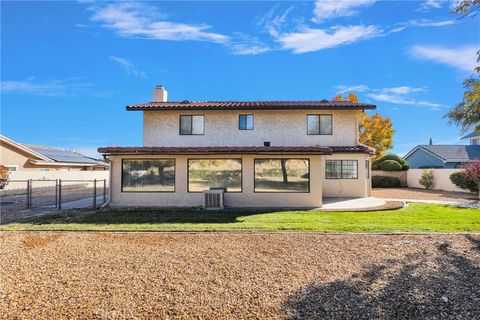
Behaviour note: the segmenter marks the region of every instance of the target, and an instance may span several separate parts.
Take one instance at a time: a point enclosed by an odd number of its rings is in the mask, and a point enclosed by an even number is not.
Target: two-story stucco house
[[[368,109],[376,109],[375,105],[349,102],[313,101],[194,101],[167,102],[167,91],[161,85],[154,88],[153,101],[149,103],[128,105],[126,110],[143,112],[143,147],[102,147],[97,150],[108,157],[111,163],[111,206],[202,207],[205,190],[224,189],[224,204],[228,207],[322,207],[322,197],[370,197],[371,184],[369,168],[373,150],[359,143],[358,124],[360,114]]]

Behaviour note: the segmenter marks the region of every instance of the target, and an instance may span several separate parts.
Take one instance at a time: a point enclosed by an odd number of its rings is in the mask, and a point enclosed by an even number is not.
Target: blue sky
[[[114,145],[129,146],[142,145],[142,113],[125,111],[125,104],[149,102],[154,85],[163,84],[169,92],[169,100],[311,100],[330,99],[339,92],[356,92],[362,102],[376,103],[382,115],[391,117],[395,130],[393,151],[404,155],[414,145],[427,143],[430,136],[437,145],[463,143],[458,138],[461,134],[458,128],[448,125],[443,116],[463,95],[462,81],[471,74],[476,63],[475,53],[480,47],[479,17],[458,20],[450,13],[451,3],[443,1],[390,1],[358,0],[357,1],[263,2],[218,1],[210,2],[1,2],[1,133],[16,141],[72,149],[92,155],[98,146]]]

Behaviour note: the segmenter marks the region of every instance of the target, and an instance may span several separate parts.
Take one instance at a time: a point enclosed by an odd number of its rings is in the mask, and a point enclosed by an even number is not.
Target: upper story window
[[[202,115],[181,115],[180,118],[180,135],[203,135],[205,127],[204,122],[204,116]]]
[[[254,128],[254,115],[252,114],[242,114],[240,115],[239,116],[239,130],[253,130]]]
[[[332,115],[328,115],[327,114],[323,115],[307,115],[307,134],[310,135],[332,135],[332,127],[333,129],[332,120]]]

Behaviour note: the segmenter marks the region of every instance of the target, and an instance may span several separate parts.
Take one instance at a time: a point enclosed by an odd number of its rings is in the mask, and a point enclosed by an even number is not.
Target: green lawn
[[[306,231],[329,232],[480,232],[480,209],[466,209],[440,205],[426,204],[411,204],[406,208],[397,210],[373,212],[327,212],[305,211],[271,211],[267,212],[233,211],[218,212],[214,211],[188,210],[116,210],[100,211],[92,213],[70,213],[19,223],[1,226],[0,230],[64,230],[87,231],[230,231],[236,230],[253,231]]]

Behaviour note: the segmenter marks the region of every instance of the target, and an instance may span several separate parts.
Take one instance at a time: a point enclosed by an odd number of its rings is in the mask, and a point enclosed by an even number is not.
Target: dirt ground
[[[140,318],[181,319],[354,319],[480,319],[480,235],[352,235],[237,233],[160,233],[154,234],[124,233],[0,233],[0,319],[7,319],[136,319]]]
[[[451,192],[434,190],[430,190],[410,188],[372,188],[372,197],[384,198],[407,199],[432,200],[449,201],[467,203],[474,203],[479,201],[474,194],[459,192]]]

